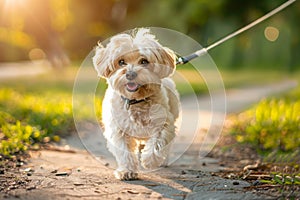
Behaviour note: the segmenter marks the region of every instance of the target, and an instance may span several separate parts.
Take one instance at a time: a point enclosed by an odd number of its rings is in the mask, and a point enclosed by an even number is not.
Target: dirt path
[[[152,173],[140,175],[140,180],[134,181],[118,181],[112,176],[113,170],[102,165],[85,152],[67,153],[48,151],[42,151],[36,153],[26,167],[29,167],[34,171],[30,177],[31,181],[26,189],[20,189],[12,190],[7,197],[7,199],[243,199],[255,199],[263,197],[267,200],[267,196],[245,191],[244,188],[251,185],[247,182],[236,180],[228,180],[213,176],[209,173],[204,171],[202,165],[196,166],[174,166]]]
[[[33,76],[49,72],[51,69],[51,67],[48,61],[44,60],[38,60],[36,61],[28,61],[20,62],[4,63],[0,63],[0,80],[9,79],[20,77],[29,76]]]
[[[200,112],[192,106],[190,97],[182,99],[183,108],[187,113],[188,119],[184,119],[193,122],[200,122],[197,128],[199,137],[195,138],[195,132],[188,126],[182,126],[182,130],[186,135],[179,135],[179,140],[175,142],[177,151],[184,151],[183,155],[170,166],[151,173],[142,173],[137,181],[118,181],[113,176],[113,166],[114,162],[110,155],[106,151],[104,140],[100,138],[95,139],[93,132],[85,135],[80,135],[81,141],[93,155],[84,150],[78,136],[74,136],[66,140],[65,143],[71,146],[72,151],[52,151],[46,150],[35,152],[30,152],[32,157],[28,163],[21,167],[21,172],[25,174],[30,181],[28,185],[24,188],[16,189],[10,191],[6,194],[0,194],[0,199],[223,199],[273,199],[272,194],[265,194],[259,193],[254,190],[249,190],[251,184],[245,181],[224,179],[213,175],[213,172],[223,169],[218,160],[203,156],[199,158],[199,152],[204,151],[218,139],[219,133],[214,134],[215,128],[223,125],[217,123],[223,120],[215,120],[213,125],[210,126],[211,119],[222,118],[225,113],[218,113],[219,109],[218,105],[222,104],[215,103],[213,115],[207,108],[210,106],[209,97],[201,97],[198,101]],[[241,110],[263,97],[286,91],[294,87],[296,83],[292,81],[287,81],[281,83],[255,88],[247,88],[240,90],[229,90],[227,93],[227,100],[228,112],[236,112]],[[203,141],[206,141],[206,146],[203,148]],[[177,154],[174,149],[173,153]]]

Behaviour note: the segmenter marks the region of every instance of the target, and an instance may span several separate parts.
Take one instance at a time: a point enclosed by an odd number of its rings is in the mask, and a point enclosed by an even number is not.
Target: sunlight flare
[[[18,6],[24,4],[26,0],[5,0],[5,3],[6,7],[13,7]]]

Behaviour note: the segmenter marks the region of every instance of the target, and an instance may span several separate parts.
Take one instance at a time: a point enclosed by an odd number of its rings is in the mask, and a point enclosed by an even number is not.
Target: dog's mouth
[[[126,85],[126,89],[130,92],[135,92],[139,89],[140,85],[134,82],[128,82]]]

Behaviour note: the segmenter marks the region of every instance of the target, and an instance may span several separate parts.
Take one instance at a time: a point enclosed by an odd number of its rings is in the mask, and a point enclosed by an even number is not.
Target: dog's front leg
[[[108,148],[112,153],[116,159],[118,167],[115,171],[114,174],[117,179],[124,180],[132,180],[137,179],[138,174],[137,173],[137,168],[138,164],[136,156],[134,151],[136,147],[136,143],[135,140],[121,133],[117,133],[119,134],[113,136],[108,142],[107,144]]]
[[[143,150],[142,149],[141,160],[142,166],[147,169],[153,169],[160,166],[164,165],[168,155],[170,146],[172,141],[175,136],[175,133],[173,129],[169,130],[165,129],[161,131],[156,135],[152,137],[147,141]]]

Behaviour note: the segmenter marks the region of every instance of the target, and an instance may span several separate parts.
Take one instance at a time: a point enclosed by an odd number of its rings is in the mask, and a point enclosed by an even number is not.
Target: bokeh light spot
[[[278,39],[279,35],[279,30],[277,28],[270,26],[269,26],[265,28],[264,33],[266,39],[272,42],[276,41]]]
[[[36,48],[30,50],[28,55],[31,61],[32,60],[39,60],[44,59],[46,58],[46,54],[45,53],[42,49]]]

